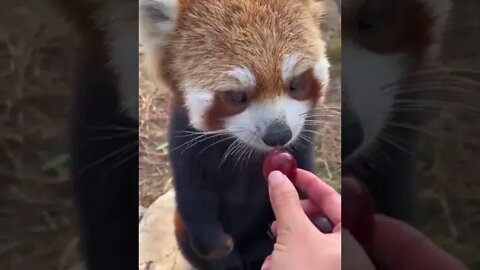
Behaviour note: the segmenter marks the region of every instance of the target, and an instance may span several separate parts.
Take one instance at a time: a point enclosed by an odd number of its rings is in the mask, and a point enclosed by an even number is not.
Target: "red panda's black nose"
[[[272,147],[283,146],[287,143],[289,142],[292,137],[292,133],[290,129],[287,125],[278,123],[274,123],[267,127],[265,134],[262,138],[265,144]]]

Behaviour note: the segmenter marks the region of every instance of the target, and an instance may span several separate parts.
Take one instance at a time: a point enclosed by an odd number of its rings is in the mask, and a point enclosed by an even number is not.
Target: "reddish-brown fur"
[[[217,92],[215,95],[215,100],[211,107],[207,112],[205,119],[206,119],[205,128],[209,130],[217,130],[223,128],[223,118],[243,112],[244,108],[231,106],[229,104],[225,99],[225,95],[221,92]],[[309,69],[301,75],[305,78],[305,90],[295,95],[291,95],[292,98],[301,101],[311,101],[312,107],[316,106],[321,97],[323,88],[322,84],[316,80],[311,69]],[[268,100],[264,100],[263,102],[275,102],[281,95],[288,95],[288,84],[280,87],[281,92],[271,96]],[[260,88],[250,95],[250,99],[254,101],[259,99],[259,96],[263,94],[263,92]],[[264,87],[268,87],[268,85],[263,85],[259,84],[257,88],[264,86]]]
[[[185,226],[181,217],[177,211],[175,211],[173,220],[174,224],[174,232],[176,237],[178,241],[184,242],[185,241],[189,241],[189,237],[188,232]]]
[[[314,16],[311,5],[305,5],[308,1],[279,0],[275,1],[231,0],[215,1],[181,1],[176,27],[171,40],[167,46],[163,63],[161,63],[165,79],[170,80],[170,86],[174,91],[177,87],[172,82],[188,80],[200,88],[204,87],[212,90],[230,78],[224,72],[229,70],[231,66],[245,66],[254,72],[260,85],[269,87],[263,87],[258,99],[265,99],[277,94],[284,88],[281,78],[281,64],[284,57],[291,53],[299,51],[313,59],[318,59],[323,52],[323,46],[318,29],[318,22]]]
[[[222,127],[222,118],[240,113],[242,109],[228,105],[219,89],[227,83],[234,86],[232,90],[243,90],[236,79],[226,73],[233,68],[243,66],[255,74],[256,86],[251,96],[251,102],[273,102],[280,96],[288,94],[288,83],[282,80],[282,64],[288,55],[296,53],[302,54],[299,66],[306,70],[311,69],[316,61],[324,57],[324,45],[319,29],[321,6],[310,0],[299,1],[295,0],[262,1],[254,0],[224,0],[204,1],[182,0],[179,5],[175,28],[162,53],[161,74],[162,79],[173,92],[181,93],[186,90],[184,84],[193,85],[197,88],[215,92],[215,101],[205,116],[205,129],[218,129]],[[299,96],[299,100],[311,100],[314,106],[322,95],[322,82],[315,82],[310,70],[304,75],[308,80],[308,91]]]
[[[353,38],[367,49],[375,52],[381,54],[407,53],[418,63],[422,62],[430,43],[434,42],[432,34],[433,22],[430,12],[426,9],[425,4],[417,0],[395,0],[391,1],[393,13],[392,23],[387,30],[367,37],[363,37],[358,33],[356,21],[359,8],[345,9],[345,14],[342,25],[342,37]],[[356,4],[360,7],[364,1],[360,1]]]

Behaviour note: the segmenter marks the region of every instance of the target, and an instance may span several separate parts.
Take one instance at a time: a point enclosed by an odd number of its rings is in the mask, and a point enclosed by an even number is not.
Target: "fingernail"
[[[277,171],[272,171],[274,172],[270,173],[268,183],[269,181],[270,186],[277,186],[283,183],[286,179],[286,178],[281,172]]]

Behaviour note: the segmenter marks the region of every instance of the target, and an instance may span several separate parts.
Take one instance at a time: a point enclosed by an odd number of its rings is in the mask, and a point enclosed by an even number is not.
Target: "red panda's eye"
[[[305,80],[303,75],[292,80],[289,86],[289,91],[294,94],[299,92],[303,90],[305,87]]]
[[[230,92],[226,92],[227,101],[234,105],[238,106],[242,106],[247,105],[249,101],[249,97],[247,93],[242,91],[232,91]]]
[[[357,22],[359,31],[363,33],[375,30],[379,30],[389,27],[386,25],[392,17],[392,9],[390,8],[391,4],[384,0],[370,0],[365,2],[359,12]]]

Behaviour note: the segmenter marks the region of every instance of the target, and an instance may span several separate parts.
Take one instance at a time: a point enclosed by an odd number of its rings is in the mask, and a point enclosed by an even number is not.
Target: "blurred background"
[[[448,101],[437,103],[442,109],[439,115],[419,132],[423,134],[420,152],[421,159],[417,168],[421,179],[418,183],[417,197],[419,205],[418,213],[420,229],[437,244],[459,258],[471,269],[480,269],[480,171],[479,167],[480,151],[480,78],[480,19],[476,11],[480,9],[480,2],[476,0],[465,0],[461,1],[452,1],[452,8],[449,21],[446,27],[446,37],[442,53],[442,61],[447,69],[455,71],[454,75],[462,75],[462,82],[451,87],[464,90],[466,94],[462,94],[452,91],[441,99]]]
[[[78,269],[80,262],[78,251],[78,241],[75,217],[71,197],[71,185],[69,177],[67,139],[68,120],[71,100],[70,81],[70,71],[72,63],[72,50],[77,38],[69,26],[55,11],[47,0],[2,0],[0,4],[0,194],[0,269],[5,270],[42,269],[49,270]]]

